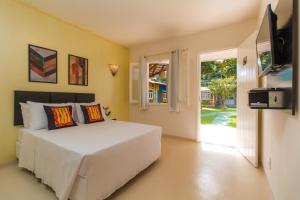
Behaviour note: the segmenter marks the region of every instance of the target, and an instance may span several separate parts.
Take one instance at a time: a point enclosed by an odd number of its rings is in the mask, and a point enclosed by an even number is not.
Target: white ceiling
[[[50,14],[88,30],[108,39],[126,46],[132,46],[173,37],[188,35],[215,28],[221,27],[257,17],[261,0],[20,0],[30,5]]]

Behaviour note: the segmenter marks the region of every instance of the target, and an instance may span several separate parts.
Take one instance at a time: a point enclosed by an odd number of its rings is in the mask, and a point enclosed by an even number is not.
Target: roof
[[[167,68],[169,64],[155,63],[151,63],[149,66],[149,77],[153,77],[158,74],[159,74],[163,71],[167,71]]]

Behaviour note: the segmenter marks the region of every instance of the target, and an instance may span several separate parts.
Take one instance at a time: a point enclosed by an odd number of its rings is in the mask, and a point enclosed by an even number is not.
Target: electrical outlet
[[[269,159],[269,168],[270,172],[272,168],[272,161],[270,157]]]

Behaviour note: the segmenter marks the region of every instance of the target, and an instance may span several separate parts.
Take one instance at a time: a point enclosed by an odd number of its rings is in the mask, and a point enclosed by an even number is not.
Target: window
[[[149,101],[152,102],[153,102],[153,92],[154,91],[150,90],[148,92]]]
[[[153,62],[149,63],[148,67],[149,71],[148,83],[149,89],[148,91],[149,103],[154,103],[158,104],[162,103],[166,103],[168,102],[167,95],[168,88],[167,84],[168,78],[168,71],[169,63],[170,62],[167,61],[163,62]]]
[[[211,91],[201,91],[201,99],[204,100],[212,100],[213,98],[210,92]]]

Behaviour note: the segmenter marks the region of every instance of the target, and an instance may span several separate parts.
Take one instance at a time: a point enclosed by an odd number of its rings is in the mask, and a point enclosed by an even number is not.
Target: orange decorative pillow
[[[104,121],[104,118],[103,118],[100,106],[100,104],[96,104],[98,105],[81,105],[82,113],[83,111],[84,120],[85,124],[87,124],[91,123]]]
[[[74,121],[72,117],[72,106],[63,106],[59,107],[53,106],[44,106],[44,109],[46,113],[48,121],[48,130],[52,130],[62,128],[74,126],[78,125],[74,122]]]

